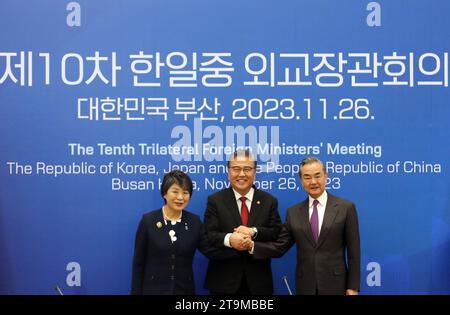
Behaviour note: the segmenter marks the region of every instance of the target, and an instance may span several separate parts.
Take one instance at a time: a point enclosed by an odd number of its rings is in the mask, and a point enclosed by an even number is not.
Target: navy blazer
[[[296,243],[297,255],[296,278],[297,294],[315,294],[317,289],[318,294],[345,294],[346,289],[360,290],[360,240],[357,214],[355,206],[352,202],[336,197],[328,193],[328,198],[321,230],[317,245],[314,240],[309,221],[309,198],[302,202],[287,209],[286,220],[278,238],[275,242],[263,243],[255,242],[254,253],[255,258],[280,257]]]
[[[161,208],[143,215],[136,233],[133,263],[131,294],[195,294],[195,288],[192,264],[196,248],[209,258],[216,259],[231,257],[237,254],[231,250],[217,250],[209,245],[200,217],[183,209],[182,220],[173,226],[169,220],[166,226]],[[174,229],[177,239],[173,244],[168,233]]]

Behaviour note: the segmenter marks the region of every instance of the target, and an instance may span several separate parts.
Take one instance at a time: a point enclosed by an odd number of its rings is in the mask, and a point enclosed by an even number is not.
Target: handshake
[[[236,228],[235,228],[229,240],[230,244],[233,248],[237,250],[242,251],[248,250],[249,251],[253,249],[254,243],[251,238],[255,235],[255,230],[252,228],[247,227],[242,225]]]

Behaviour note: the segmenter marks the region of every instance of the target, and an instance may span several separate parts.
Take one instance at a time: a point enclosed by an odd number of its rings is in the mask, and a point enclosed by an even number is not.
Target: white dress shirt
[[[246,203],[248,210],[248,211],[250,215],[251,208],[251,204],[253,199],[254,193],[254,189],[252,186],[245,196],[246,198]],[[239,213],[241,213],[242,203],[243,202],[239,199],[243,196],[233,189],[233,190],[238,207],[239,211]],[[225,236],[224,241],[224,245],[231,248],[230,240],[229,242],[232,233],[227,233]]]

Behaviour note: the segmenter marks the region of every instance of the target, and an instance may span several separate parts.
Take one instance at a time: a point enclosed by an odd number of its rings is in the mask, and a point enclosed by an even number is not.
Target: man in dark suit
[[[273,294],[273,284],[270,258],[260,259],[254,259],[242,244],[249,238],[263,242],[276,240],[282,225],[278,210],[278,200],[267,193],[257,189],[253,185],[256,173],[256,161],[248,149],[234,152],[228,163],[228,176],[231,187],[220,191],[208,197],[207,206],[204,217],[204,222],[207,232],[209,241],[217,248],[231,247],[236,249],[238,254],[236,258],[221,260],[209,260],[205,283],[205,287],[215,294]]]
[[[289,208],[287,212],[286,219],[279,237],[275,242],[263,243],[256,241],[247,240],[244,245],[251,249],[255,258],[280,257],[292,247],[295,242],[297,249],[297,257],[296,278],[297,294],[338,294],[357,295],[360,288],[360,242],[357,213],[355,206],[352,202],[336,197],[326,192],[325,188],[327,177],[327,173],[323,163],[315,157],[308,157],[301,162],[299,175],[303,188],[308,194],[308,198],[302,202]]]

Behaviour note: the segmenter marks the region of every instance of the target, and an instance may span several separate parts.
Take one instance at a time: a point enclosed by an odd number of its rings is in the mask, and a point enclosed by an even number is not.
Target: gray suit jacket
[[[285,222],[278,238],[275,242],[269,242],[263,243],[255,242],[254,253],[255,258],[280,257],[295,244],[297,249],[296,284],[298,294],[315,294],[317,289],[319,294],[345,294],[346,289],[360,290],[360,240],[357,214],[355,205],[351,202],[329,194],[322,226],[317,245],[314,240],[309,222],[308,199],[288,209]]]

